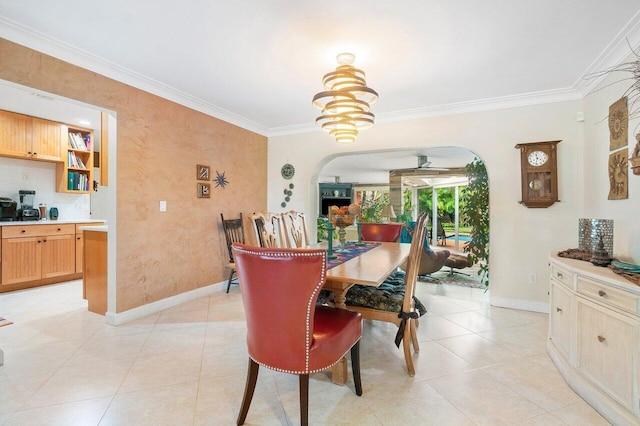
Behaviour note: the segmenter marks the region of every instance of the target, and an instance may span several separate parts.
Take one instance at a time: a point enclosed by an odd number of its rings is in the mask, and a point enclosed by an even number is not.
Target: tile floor
[[[86,311],[86,302],[81,299],[81,281],[0,295],[0,314],[15,324],[0,328],[0,347],[5,351],[5,365],[0,368],[0,425],[234,425],[244,386],[247,360],[244,339],[245,327],[239,289],[235,285],[228,295],[221,291],[118,327],[105,325],[103,317]],[[491,307],[483,290],[419,282],[418,295],[430,311],[418,327],[421,350],[416,357],[416,377],[407,376],[402,352],[393,345],[394,327],[388,324],[365,322],[365,334],[361,344],[363,397],[355,396],[351,380],[343,387],[331,384],[329,373],[313,374],[310,384],[310,424],[335,425],[596,425],[609,424],[566,385],[545,353],[547,315]],[[245,424],[262,425],[299,425],[297,377],[261,369],[256,393]]]

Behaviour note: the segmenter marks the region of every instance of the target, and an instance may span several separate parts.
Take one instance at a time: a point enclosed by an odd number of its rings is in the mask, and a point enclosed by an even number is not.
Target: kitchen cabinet
[[[608,269],[594,266],[586,262],[551,255],[551,269],[550,292],[551,297],[549,331],[547,350],[557,368],[571,387],[611,423],[618,425],[636,425],[640,423],[640,288]]]
[[[60,225],[29,225],[4,227],[2,235],[2,275],[1,286],[71,275],[75,273],[75,226],[71,224],[62,224]]]
[[[83,273],[84,245],[84,231],[80,228],[87,226],[101,226],[105,224],[102,222],[94,222],[90,223],[79,223],[75,224],[75,237],[76,241],[75,258],[75,273]]]
[[[4,156],[41,161],[62,162],[61,154],[62,144],[65,133],[65,127],[60,123],[16,113],[5,111],[0,111],[0,155]]]

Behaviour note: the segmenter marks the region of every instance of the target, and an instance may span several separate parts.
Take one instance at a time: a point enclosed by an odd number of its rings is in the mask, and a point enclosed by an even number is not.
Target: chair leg
[[[412,345],[415,352],[419,352],[420,349],[416,331],[417,325],[418,327],[417,319],[413,319],[415,320],[411,320],[409,324],[410,328],[411,340]]]
[[[233,276],[235,272],[235,269],[231,268],[230,273],[228,278],[228,282],[226,292],[227,294],[229,291]]]
[[[249,359],[248,369],[245,390],[241,407],[238,417],[237,421],[237,425],[243,425],[246,419],[247,414],[251,403],[255,388],[258,376],[259,366],[256,362],[251,359]]]
[[[350,351],[351,357],[352,367],[352,371],[356,393],[357,397],[362,395],[362,391],[360,369],[360,354],[359,347],[360,341],[358,340],[352,347]]]
[[[412,339],[411,335],[411,331],[412,325],[411,327],[412,320],[408,320],[409,324],[405,327],[403,341],[403,346],[405,358],[406,363],[409,375],[414,377],[415,373],[415,370],[412,357],[411,348],[411,343]]]
[[[308,426],[308,401],[309,379],[309,374],[300,374],[299,377],[300,416],[301,426]]]

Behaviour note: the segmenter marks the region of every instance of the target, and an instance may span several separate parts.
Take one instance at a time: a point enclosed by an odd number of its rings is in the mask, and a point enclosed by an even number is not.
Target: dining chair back
[[[251,213],[249,217],[256,241],[260,247],[269,248],[286,248],[284,237],[282,234],[282,215],[268,212]]]
[[[237,422],[240,426],[246,419],[257,381],[259,365],[299,376],[301,424],[306,425],[308,421],[308,396],[309,374],[329,368],[350,352],[356,394],[360,396],[362,392],[360,378],[359,353],[359,341],[362,335],[362,319],[360,314],[342,309],[315,305],[318,295],[326,280],[326,249],[274,249],[254,247],[235,243],[233,248],[238,276],[242,282],[241,290],[246,319],[249,362],[245,391]]]
[[[293,211],[282,213],[282,218],[283,232],[287,248],[301,248],[309,245],[309,241],[305,217],[304,213],[291,210]]]
[[[225,219],[222,213],[220,215],[224,232],[228,254],[229,261],[227,266],[230,270],[228,278],[226,292],[228,293],[232,282],[235,271],[235,265],[233,257],[232,245],[234,242],[245,243],[242,213],[238,219]]]
[[[363,241],[392,242],[398,242],[404,225],[400,223],[363,223],[361,226],[361,233]]]
[[[412,345],[415,352],[420,351],[416,333],[416,320],[426,312],[423,306],[415,297],[415,289],[420,263],[420,258],[423,251],[426,232],[427,214],[423,214],[418,219],[415,226],[404,277],[404,282],[400,285],[394,282],[384,282],[379,287],[356,285],[350,288],[346,295],[346,304],[348,309],[361,313],[363,318],[393,323],[398,326],[395,343],[398,347],[402,342],[407,369],[410,376],[415,376],[415,370],[411,350]]]

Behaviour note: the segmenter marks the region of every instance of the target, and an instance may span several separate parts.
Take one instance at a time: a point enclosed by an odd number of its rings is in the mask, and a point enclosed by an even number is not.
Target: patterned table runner
[[[353,242],[347,242],[346,245],[348,252],[336,252],[334,248],[333,254],[338,257],[334,259],[327,259],[327,269],[330,269],[351,259],[378,246],[382,244],[378,242],[367,242],[360,246]]]

